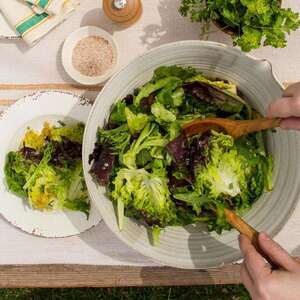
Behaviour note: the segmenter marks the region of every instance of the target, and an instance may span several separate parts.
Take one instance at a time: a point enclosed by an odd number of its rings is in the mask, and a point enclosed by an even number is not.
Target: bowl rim
[[[171,47],[174,45],[195,44],[212,45],[224,48],[232,50],[230,51],[235,51],[238,56],[245,56],[253,60],[258,63],[264,63],[268,65],[268,68],[270,68],[270,72],[274,79],[279,85],[282,89],[285,89],[283,85],[275,73],[274,73],[272,64],[271,63],[269,59],[255,57],[255,56],[248,53],[242,52],[239,48],[230,46],[223,43],[213,41],[193,40],[184,40],[182,41],[177,41],[168,43],[155,47],[140,54],[134,58],[127,64],[121,68],[110,77],[110,78],[105,84],[102,89],[97,96],[96,101],[97,99],[105,89],[106,87],[116,77],[126,69],[128,65],[132,63],[132,62],[141,58],[145,56],[143,55],[149,54],[156,51],[160,49],[160,48]],[[94,107],[94,105],[92,110],[93,112]]]

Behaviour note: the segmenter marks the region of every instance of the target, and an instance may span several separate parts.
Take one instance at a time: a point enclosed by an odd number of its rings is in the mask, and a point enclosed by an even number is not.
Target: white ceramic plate
[[[0,39],[20,39],[20,37],[9,25],[0,10]]]
[[[250,103],[261,113],[265,115],[268,104],[282,94],[282,87],[272,73],[271,66],[267,61],[255,59],[236,49],[218,43],[195,41],[186,41],[168,44],[152,50],[137,58],[109,81],[99,95],[92,109],[85,131],[83,153],[85,177],[91,198],[97,206],[106,224],[120,239],[133,248],[146,255],[160,262],[171,266],[183,268],[211,268],[234,262],[240,258],[236,231],[226,232],[220,236],[215,233],[209,233],[202,225],[182,227],[168,227],[161,235],[160,244],[157,248],[150,246],[145,227],[138,225],[130,219],[126,219],[123,232],[119,231],[115,214],[112,203],[105,195],[105,189],[95,183],[89,173],[88,155],[93,151],[98,126],[102,126],[109,115],[110,109],[114,102],[148,81],[152,76],[154,68],[164,65],[191,65],[203,71],[205,75],[226,79],[236,83]],[[277,233],[287,221],[299,198],[299,188],[300,168],[299,164],[300,150],[299,134],[279,130],[276,134],[269,133],[267,137],[267,149],[274,157],[275,162],[274,177],[274,190],[270,193],[265,194],[256,202],[251,210],[244,216],[246,220],[259,231],[265,230],[273,236]]]
[[[107,32],[98,27],[92,26],[86,26],[79,29],[70,34],[68,38],[65,40],[62,51],[62,63],[66,71],[72,79],[82,84],[87,85],[96,85],[101,83],[111,77],[115,70],[118,62],[118,54],[117,45],[113,37]],[[100,76],[93,77],[85,76],[75,69],[72,63],[72,56],[73,50],[79,40],[89,36],[98,36],[103,38],[109,42],[112,46],[114,59],[112,66],[107,72]]]
[[[92,203],[89,220],[82,212],[65,211],[49,212],[42,212],[30,209],[26,201],[11,193],[7,190],[4,174],[5,156],[9,151],[18,149],[21,141],[28,126],[37,130],[41,129],[45,121],[49,121],[50,124],[57,124],[57,121],[61,120],[67,123],[80,122],[86,122],[91,106],[87,99],[71,94],[60,92],[41,92],[33,95],[22,98],[9,108],[0,119],[0,131],[1,135],[0,154],[0,176],[1,180],[0,189],[0,212],[10,223],[26,232],[37,235],[47,237],[64,237],[78,234],[98,224],[101,219],[97,209]]]

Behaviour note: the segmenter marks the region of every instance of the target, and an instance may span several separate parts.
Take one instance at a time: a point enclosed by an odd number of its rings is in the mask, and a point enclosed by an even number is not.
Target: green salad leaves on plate
[[[83,174],[82,161],[81,157],[82,149],[82,142],[84,130],[84,125],[80,123],[68,126],[63,124],[59,126],[50,126],[46,121],[41,133],[28,129],[21,143],[20,149],[16,151],[11,151],[6,155],[5,174],[8,189],[19,196],[27,199],[31,208],[43,211],[51,211],[65,209],[84,212],[88,217],[90,208],[88,194]]]
[[[225,220],[223,208],[227,207],[241,214],[248,210],[262,194],[272,189],[272,172],[273,166],[272,157],[266,152],[261,132],[245,136],[237,140],[226,134],[212,130],[192,137],[187,137],[181,127],[196,119],[218,117],[234,119],[251,119],[254,112],[240,96],[236,86],[232,83],[219,79],[215,80],[207,78],[193,67],[163,66],[154,71],[153,79],[116,103],[105,128],[98,130],[98,138],[94,151],[90,156],[91,173],[100,185],[106,186],[116,209],[120,231],[124,227],[124,216],[130,217],[142,224],[152,231],[152,242],[158,244],[160,230],[168,226],[183,226],[199,222],[205,222],[209,230],[220,233],[225,229],[230,229],[230,225]]]

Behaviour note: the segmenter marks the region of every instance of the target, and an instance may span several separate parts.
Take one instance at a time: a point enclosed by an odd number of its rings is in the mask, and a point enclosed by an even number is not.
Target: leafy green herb
[[[280,0],[191,0],[181,0],[180,13],[184,16],[189,16],[193,22],[200,22],[217,21],[225,29],[230,29],[234,34],[233,40],[242,50],[247,52],[260,47],[262,45],[266,46],[269,45],[278,48],[282,48],[286,46],[286,35],[298,29],[300,25],[299,14],[294,12],[289,8],[280,8]]]

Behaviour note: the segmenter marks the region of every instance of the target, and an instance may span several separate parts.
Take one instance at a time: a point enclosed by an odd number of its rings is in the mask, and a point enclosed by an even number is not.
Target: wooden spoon
[[[278,265],[273,262],[269,257],[267,257],[260,247],[259,244],[258,240],[259,232],[257,231],[251,226],[241,218],[233,211],[229,209],[225,208],[224,207],[224,212],[227,222],[239,232],[244,235],[248,237],[253,245],[260,254],[266,259],[273,269],[279,269]]]
[[[280,126],[281,119],[276,119],[260,118],[252,120],[233,120],[221,118],[210,118],[206,119],[198,119],[191,122],[183,126],[183,130],[187,136],[191,136],[211,130],[219,131],[224,132],[230,135],[236,139],[240,137],[249,133],[256,132],[268,129],[275,128]]]

